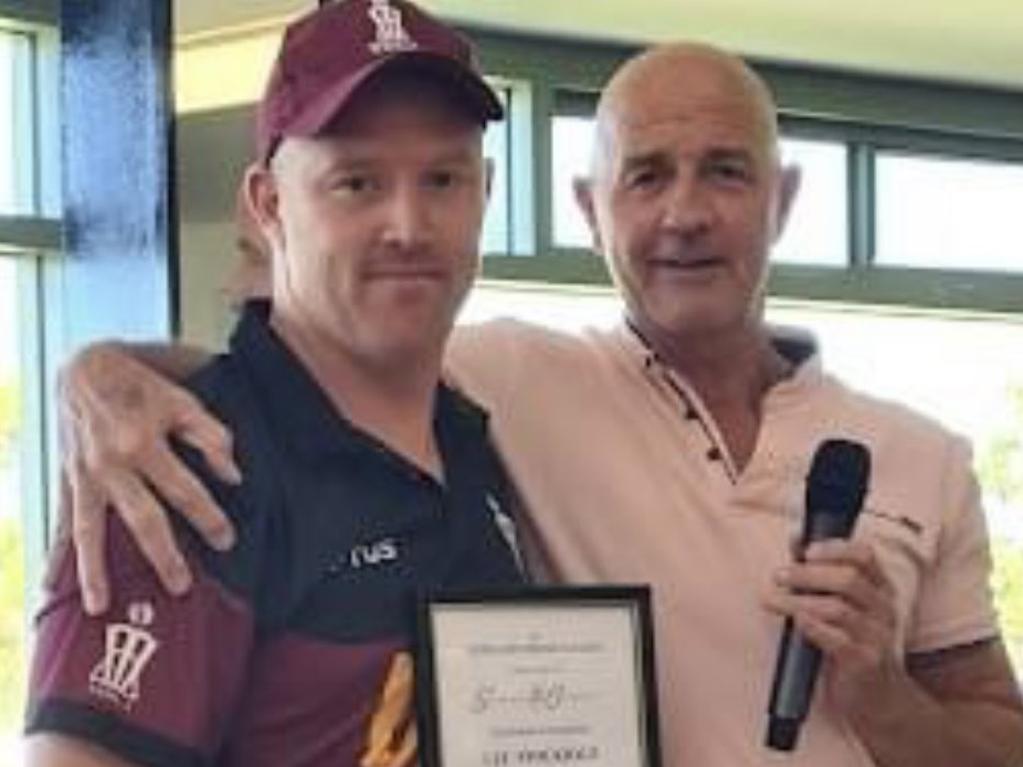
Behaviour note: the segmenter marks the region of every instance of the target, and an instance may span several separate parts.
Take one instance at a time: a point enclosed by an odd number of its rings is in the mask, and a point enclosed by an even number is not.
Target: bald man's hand
[[[831,694],[841,709],[850,708],[884,687],[892,676],[901,674],[897,651],[897,623],[894,590],[885,574],[871,545],[863,541],[834,539],[811,544],[800,560],[776,574],[777,589],[767,597],[767,607],[780,615],[792,618],[798,631],[821,650],[828,659],[828,681]]]
[[[168,517],[156,495],[182,514],[211,546],[223,550],[233,545],[233,528],[210,494],[170,448],[168,441],[172,436],[198,450],[218,477],[232,485],[240,481],[240,472],[233,459],[231,436],[224,426],[207,413],[197,399],[135,359],[123,345],[107,343],[90,346],[76,356],[62,372],[58,393],[62,442],[62,495],[61,524],[65,536],[69,528],[77,551],[77,567],[86,611],[92,614],[103,612],[109,604],[109,584],[105,559],[106,513],[111,508],[122,518],[166,588],[175,595],[187,592],[192,577],[176,544]]]

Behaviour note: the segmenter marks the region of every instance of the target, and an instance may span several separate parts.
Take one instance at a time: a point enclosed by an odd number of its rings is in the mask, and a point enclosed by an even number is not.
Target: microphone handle
[[[780,644],[769,709],[769,725],[766,744],[774,750],[789,751],[794,749],[801,725],[809,709],[821,661],[821,651],[796,630],[792,618],[786,618],[784,625],[782,640]],[[832,538],[848,538],[856,517],[819,510],[811,510],[806,519],[803,534],[803,545]]]

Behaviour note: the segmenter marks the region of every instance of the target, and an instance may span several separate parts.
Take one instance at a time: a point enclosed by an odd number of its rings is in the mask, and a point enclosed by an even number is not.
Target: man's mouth
[[[652,269],[683,273],[699,273],[720,267],[724,262],[719,258],[708,256],[704,257],[694,256],[684,257],[666,257],[649,259],[647,263]]]

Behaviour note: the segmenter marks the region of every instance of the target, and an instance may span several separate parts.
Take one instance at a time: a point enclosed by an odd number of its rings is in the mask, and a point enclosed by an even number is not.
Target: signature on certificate
[[[481,714],[498,708],[525,708],[538,713],[560,711],[593,696],[570,690],[564,682],[535,682],[527,685],[511,689],[503,689],[495,683],[481,683],[474,691],[470,700],[470,713]]]

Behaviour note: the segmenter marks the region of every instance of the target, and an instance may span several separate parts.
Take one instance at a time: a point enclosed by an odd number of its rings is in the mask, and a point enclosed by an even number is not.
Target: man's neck
[[[326,394],[337,411],[349,421],[431,475],[442,478],[442,466],[433,428],[434,405],[440,374],[440,350],[390,364],[370,362],[355,355],[338,343],[274,314],[270,321],[275,331]]]
[[[703,332],[667,338],[660,334],[639,329],[663,363],[683,377],[696,393],[715,421],[735,465],[741,470],[748,462],[755,448],[761,421],[763,399],[770,388],[791,373],[792,366],[773,346],[766,328],[759,323],[749,327],[709,334]]]

